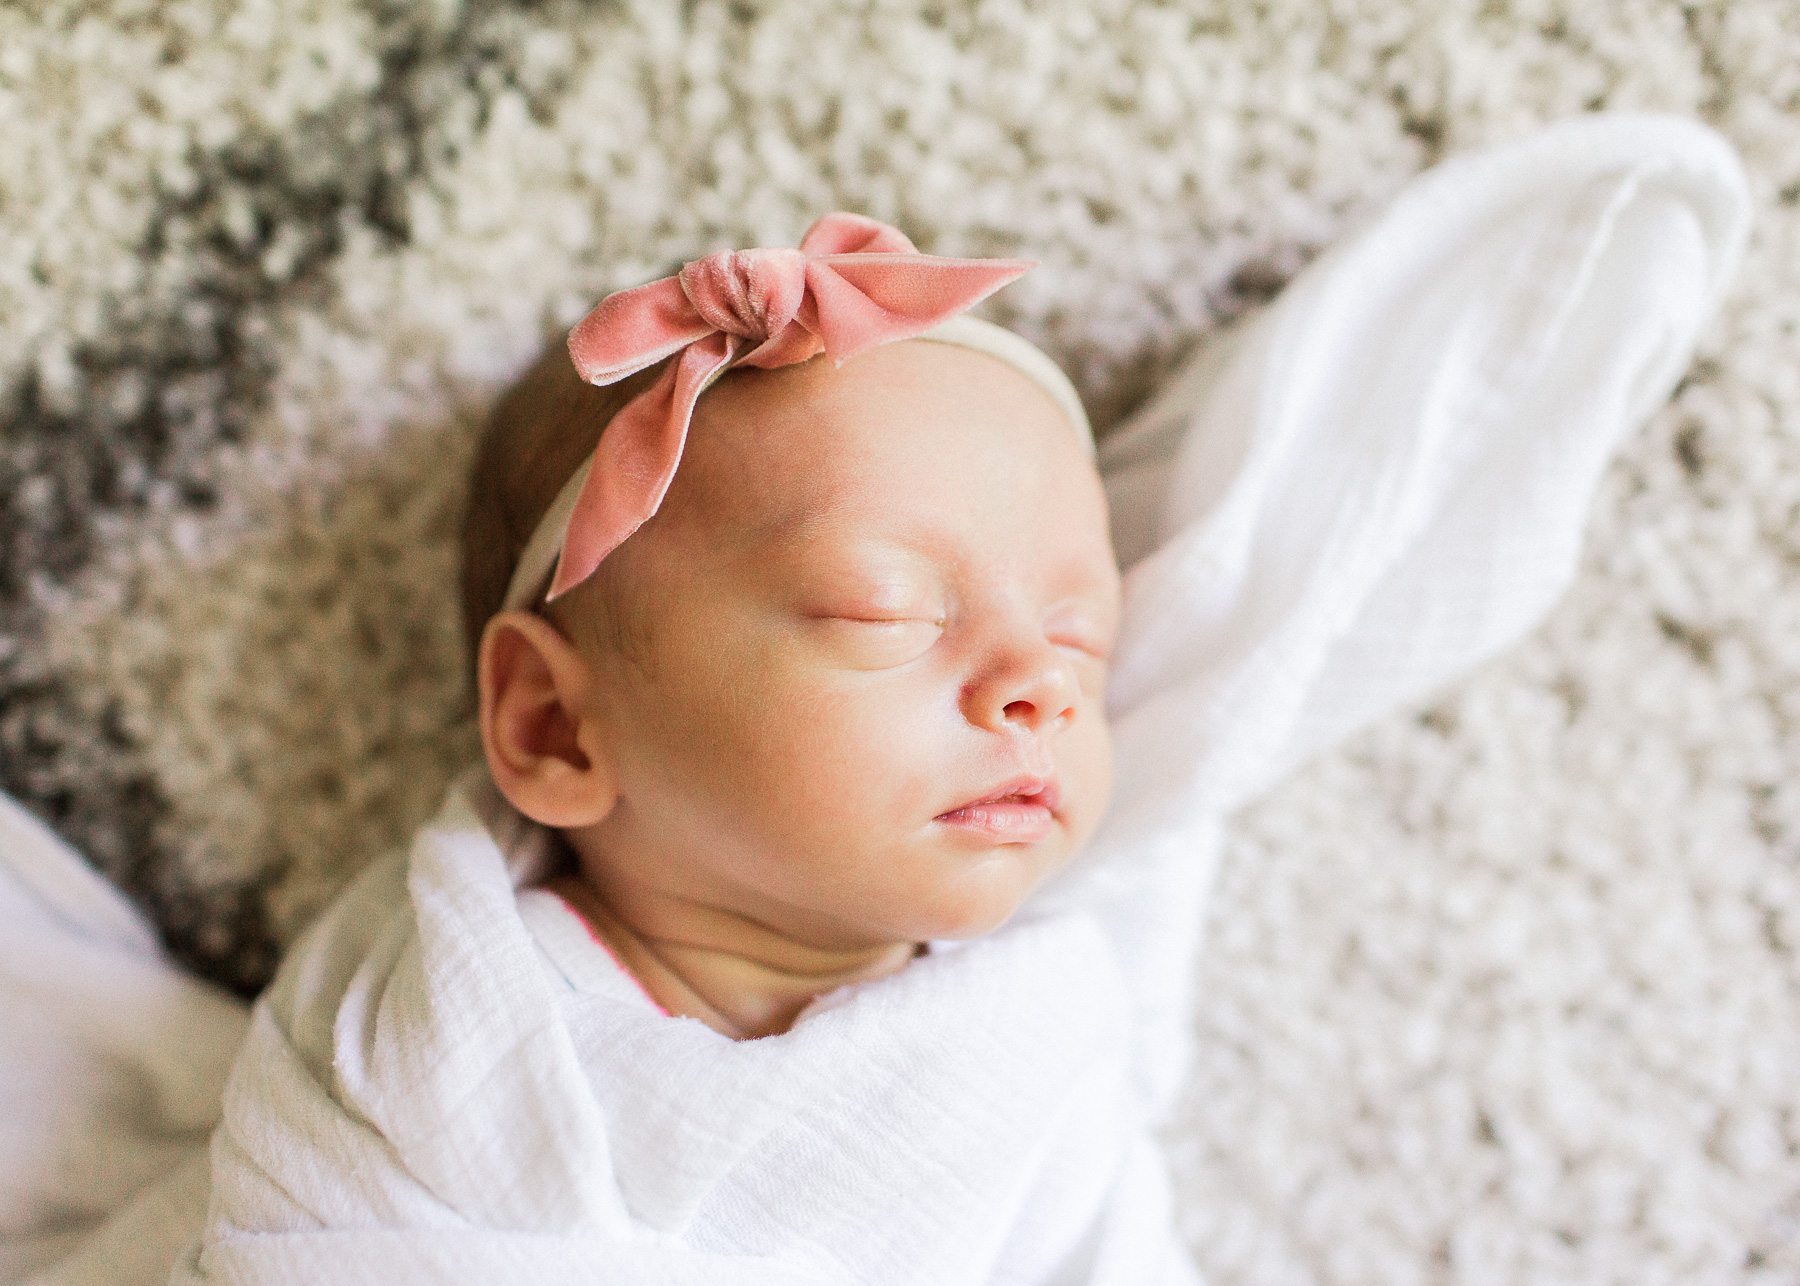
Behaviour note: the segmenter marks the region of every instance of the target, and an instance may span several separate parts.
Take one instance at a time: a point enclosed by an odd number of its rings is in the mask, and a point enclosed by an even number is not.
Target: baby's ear
[[[501,792],[521,813],[544,825],[562,829],[590,825],[604,819],[617,801],[617,787],[599,720],[591,713],[592,669],[574,645],[551,622],[528,612],[508,611],[493,616],[483,629],[477,660],[480,732],[490,773]]]

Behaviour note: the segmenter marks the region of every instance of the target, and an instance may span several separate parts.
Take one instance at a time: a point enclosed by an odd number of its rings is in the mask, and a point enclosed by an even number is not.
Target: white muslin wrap
[[[892,1283],[1141,1286],[1197,1280],[1173,1226],[1167,1178],[1152,1137],[1185,1068],[1191,960],[1221,819],[1311,754],[1401,702],[1422,696],[1519,637],[1553,603],[1572,573],[1592,487],[1615,444],[1666,397],[1732,273],[1746,235],[1748,200],[1738,160],[1713,133],[1677,118],[1583,117],[1440,165],[1296,279],[1270,309],[1211,340],[1163,394],[1100,448],[1126,580],[1125,624],[1108,701],[1119,765],[1114,805],[1093,844],[998,931],[827,999],[784,1035],[740,1043],[653,1009],[544,894],[519,891],[543,871],[546,841],[473,769],[410,849],[369,869],[297,946],[256,1008],[224,1089],[207,1184],[196,1144],[242,1015],[176,975],[134,927],[116,950],[98,945],[123,908],[41,915],[45,870],[77,858],[0,828],[0,1026],[47,1034],[0,1050],[7,1086],[25,1085],[31,1121],[0,1130],[0,1270],[64,1283],[174,1282]],[[74,1203],[56,1145],[73,1123],[110,1143],[106,1195]],[[116,971],[172,998],[157,1014],[94,1016],[82,1000]],[[36,915],[32,951],[15,950],[13,924]],[[89,1067],[81,1078],[43,1074],[53,1059]]]

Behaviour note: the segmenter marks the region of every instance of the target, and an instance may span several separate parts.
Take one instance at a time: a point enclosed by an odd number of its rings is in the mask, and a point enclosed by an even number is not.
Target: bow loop
[[[854,253],[815,257],[806,266],[808,308],[802,310],[802,320],[819,337],[828,356],[837,364],[882,344],[915,337],[971,307],[1033,266],[1024,261],[947,259],[920,254]]]
[[[893,253],[918,254],[916,247],[908,237],[898,229],[875,219],[846,212],[834,212],[825,215],[815,222],[802,239],[800,250],[810,257],[859,253]]]

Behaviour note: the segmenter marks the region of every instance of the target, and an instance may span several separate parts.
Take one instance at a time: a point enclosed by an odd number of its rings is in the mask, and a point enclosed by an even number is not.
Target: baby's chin
[[[973,859],[962,859],[967,864],[924,906],[918,908],[907,935],[914,941],[939,940],[966,940],[981,937],[1004,926],[1035,889],[1068,860],[1061,844],[1002,845]]]

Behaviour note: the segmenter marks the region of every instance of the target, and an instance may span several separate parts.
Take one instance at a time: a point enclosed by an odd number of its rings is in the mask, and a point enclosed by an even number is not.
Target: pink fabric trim
[[[734,364],[772,369],[807,360],[823,351],[836,364],[877,346],[922,335],[1036,266],[1027,260],[945,258],[920,254],[900,230],[866,217],[840,212],[818,219],[798,247],[725,251],[684,265],[679,274],[607,296],[569,333],[569,351],[581,378],[595,385],[608,385],[680,352],[681,358],[615,416],[602,435],[565,530],[547,599],[554,599],[587,579],[605,557],[659,509],[679,463],[696,400],[707,385]]]
[[[623,963],[612,949],[596,932],[585,916],[559,893],[546,889],[561,902],[568,911],[582,926],[591,940],[602,949],[624,976],[630,980],[657,1011],[665,1016],[673,1016],[670,1011],[660,1004],[637,977]]]

